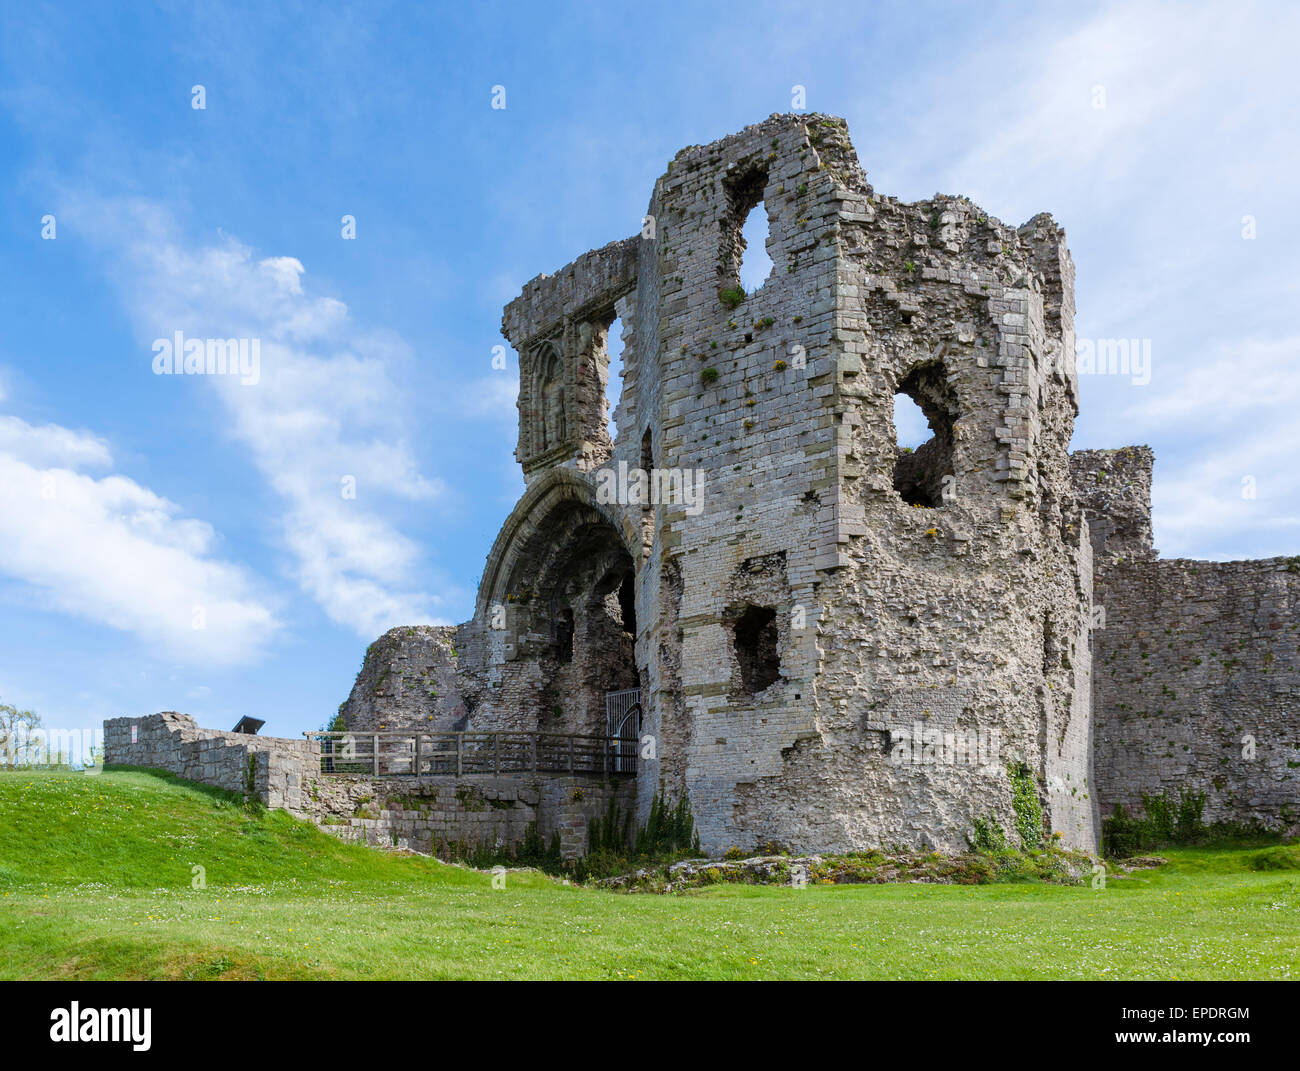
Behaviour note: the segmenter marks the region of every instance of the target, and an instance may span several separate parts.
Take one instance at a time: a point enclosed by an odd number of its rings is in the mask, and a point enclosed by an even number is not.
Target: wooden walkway
[[[637,741],[619,737],[525,732],[312,732],[304,735],[320,744],[322,775],[398,776],[507,776],[516,774],[550,772],[607,775],[627,775],[636,773]]]

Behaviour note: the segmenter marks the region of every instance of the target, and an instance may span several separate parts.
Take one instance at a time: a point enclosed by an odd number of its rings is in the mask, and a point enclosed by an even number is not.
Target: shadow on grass
[[[169,771],[157,768],[128,765],[104,765],[103,770],[107,773],[126,773],[147,776],[168,785],[187,789],[194,793],[206,796],[221,806],[244,807],[249,801],[244,794],[182,778]]]

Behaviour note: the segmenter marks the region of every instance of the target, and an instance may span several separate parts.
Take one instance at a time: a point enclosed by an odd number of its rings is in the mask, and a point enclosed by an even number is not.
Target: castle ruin
[[[905,203],[873,191],[839,118],[782,114],[715,143],[681,150],[654,186],[641,233],[584,254],[552,275],[537,275],[505,309],[502,330],[520,358],[518,458],[527,486],[490,550],[472,621],[453,629],[395,629],[373,645],[343,716],[348,728],[630,734],[637,743],[635,809],[643,821],[653,797],[689,799],[705,851],[777,842],[792,850],[854,850],[883,845],[959,850],[980,819],[1014,829],[1012,770],[1032,779],[1048,832],[1077,848],[1096,849],[1101,818],[1115,805],[1180,786],[1206,794],[1205,819],[1294,828],[1300,808],[1300,559],[1223,563],[1159,560],[1151,544],[1149,448],[1068,452],[1077,406],[1072,263],[1062,230],[1047,213],[1010,227],[960,196]],[[758,204],[767,214],[772,275],[750,294],[739,287],[743,221]],[[899,394],[920,406],[934,436],[915,452],[899,448],[893,412]],[[609,329],[623,324],[623,382],[608,434]]]

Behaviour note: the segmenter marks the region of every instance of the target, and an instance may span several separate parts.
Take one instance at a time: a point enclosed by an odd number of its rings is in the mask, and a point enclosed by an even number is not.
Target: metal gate
[[[607,735],[612,738],[613,772],[635,772],[642,713],[639,688],[606,693]]]

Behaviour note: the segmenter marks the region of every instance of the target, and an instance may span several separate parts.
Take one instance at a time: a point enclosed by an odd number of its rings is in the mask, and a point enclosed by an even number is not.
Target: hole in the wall
[[[633,575],[627,574],[624,578],[619,590],[619,601],[622,620],[623,630],[633,636],[636,636],[635,587]]]
[[[899,393],[894,397],[894,422],[897,445],[901,449],[914,451],[934,435],[925,416],[919,405],[907,394]]]
[[[649,546],[653,541],[654,517],[654,507],[653,502],[649,500],[651,496],[645,496],[646,500],[642,504],[642,538],[643,544]],[[653,472],[654,468],[653,443],[651,430],[647,427],[642,438],[641,445],[640,468],[648,474]]]
[[[734,625],[734,646],[740,668],[743,691],[750,694],[761,692],[779,679],[778,635],[774,607],[749,606]]]
[[[560,609],[556,623],[556,635],[557,659],[561,662],[568,662],[572,661],[574,650],[575,617],[572,608],[567,607]]]
[[[725,183],[726,212],[721,221],[720,245],[718,266],[720,294],[729,307],[735,308],[735,295],[728,293],[738,286],[748,293],[762,286],[772,271],[772,263],[766,252],[768,220],[763,198],[767,178],[765,170],[755,167],[728,178]]]
[[[946,478],[953,476],[956,401],[941,364],[936,362],[915,367],[901,382],[895,395],[894,419],[897,442],[893,482],[896,491],[908,505],[932,508],[943,506]]]
[[[651,430],[647,428],[643,435],[641,445],[640,468],[649,475],[654,469],[654,462],[652,436]],[[650,496],[646,496],[646,500],[642,501],[642,508],[645,515],[644,520],[649,524],[649,516],[653,510],[653,503],[649,500]]]
[[[608,376],[606,390],[607,431],[612,442],[616,437],[616,425],[614,414],[620,398],[623,381],[622,374],[624,368],[623,353],[624,345],[622,336],[623,328],[621,319],[616,317],[608,327],[606,339],[606,350],[608,357]]]
[[[764,285],[773,272],[773,263],[767,252],[767,242],[769,235],[769,222],[765,204],[761,201],[748,212],[740,233],[739,253],[740,257],[739,278],[742,288],[750,294]]]

